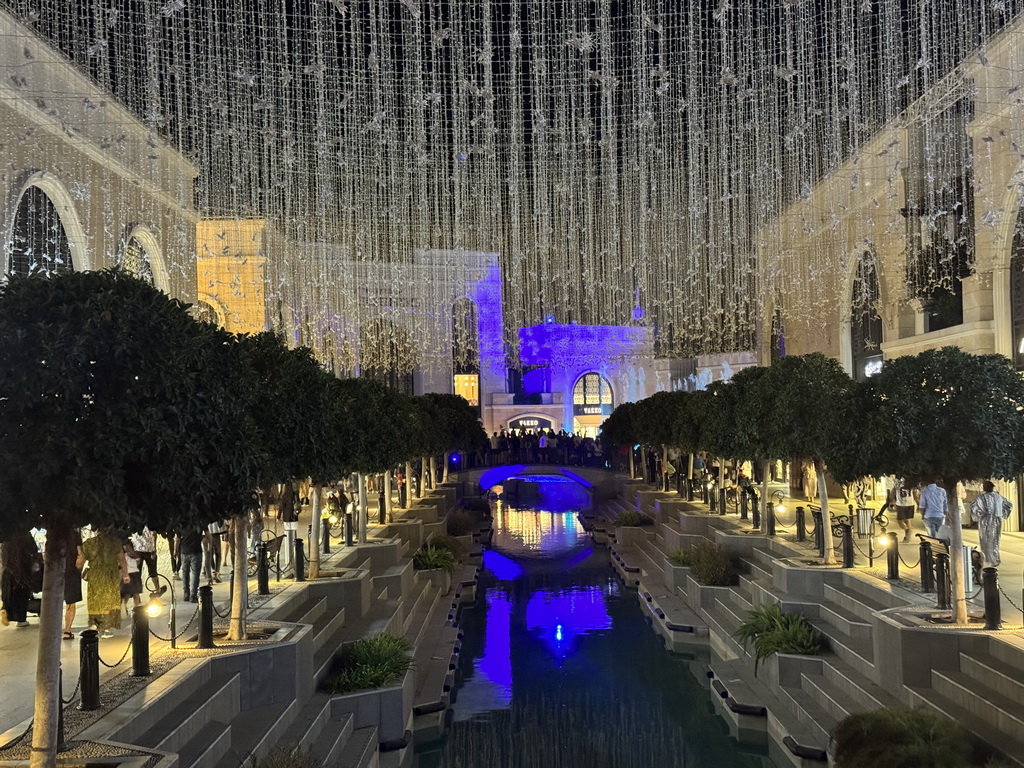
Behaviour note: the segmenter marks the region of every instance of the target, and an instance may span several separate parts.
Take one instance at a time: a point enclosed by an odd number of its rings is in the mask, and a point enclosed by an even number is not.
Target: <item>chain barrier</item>
[[[1011,605],[1015,610],[1024,613],[1024,609],[1023,609],[1006,593],[1001,584],[999,583],[998,588],[1000,592],[1003,596]]]
[[[97,653],[97,658],[102,665],[108,668],[113,669],[117,667],[122,663],[123,663],[132,647],[131,641],[129,641],[122,656],[119,661],[114,664],[109,664]]]
[[[173,640],[177,640],[186,632],[198,615],[199,609],[198,604],[193,614],[193,615],[182,629],[178,633],[174,635]],[[173,638],[161,636],[150,627],[150,634],[162,642],[171,642]]]
[[[79,677],[74,690],[68,699],[66,700],[62,698],[61,700],[62,704],[66,706],[70,704],[74,701],[77,696],[80,689],[81,683],[81,674],[80,672]]]
[[[230,610],[227,614],[222,614],[213,601],[211,599],[211,604],[213,607],[216,616],[217,616],[223,620],[230,620]]]
[[[32,728],[34,720],[29,722],[29,723],[25,730],[18,736],[6,744],[0,746],[0,751],[8,750],[18,745],[28,735]]]
[[[903,565],[907,568],[911,570],[917,569],[920,564],[920,556],[917,562],[912,565],[908,563],[903,557],[898,547],[898,543],[896,543],[899,559]]]
[[[855,549],[865,558],[871,560],[871,556],[863,551],[857,542],[857,538],[856,540],[851,533],[851,540]],[[880,552],[874,556],[874,559],[879,559],[879,555],[885,552],[885,550],[880,550]]]

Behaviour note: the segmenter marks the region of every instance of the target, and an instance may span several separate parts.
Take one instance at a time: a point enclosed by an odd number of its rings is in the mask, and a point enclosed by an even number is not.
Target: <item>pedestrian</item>
[[[976,497],[970,506],[971,518],[978,523],[979,543],[983,558],[983,567],[996,567],[1000,565],[1000,540],[1003,520],[1009,516],[1012,506],[1008,500],[995,490],[994,483],[986,480],[983,484],[983,492]]]
[[[897,525],[904,530],[903,542],[910,542],[912,523],[915,512],[916,505],[912,491],[908,489],[905,480],[901,478],[891,477],[885,505],[886,507],[891,506],[896,512]]]
[[[290,483],[285,483],[278,506],[278,518],[283,521],[286,538],[286,550],[284,559],[284,566],[291,565],[295,546],[296,532],[298,528],[298,517],[299,513],[296,502],[294,489]]]
[[[198,593],[203,547],[204,531],[198,527],[193,526],[180,531],[175,541],[175,552],[181,563],[185,600],[194,603],[198,603]]]
[[[206,535],[203,541],[204,556],[203,561],[203,574],[207,581],[221,583],[220,573],[222,552],[221,551],[221,536],[227,531],[222,520],[208,524]]]
[[[33,593],[33,570],[38,568],[39,550],[33,537],[27,532],[21,532],[12,536],[0,549],[3,562],[3,574],[0,580],[0,595],[3,605],[0,611],[0,623],[6,626],[13,621],[17,627],[28,627],[27,615],[29,603]]]
[[[108,527],[98,530],[95,535],[83,541],[82,549],[88,563],[87,609],[89,614],[90,627],[102,633],[101,637],[107,638],[112,637],[112,630],[121,628],[121,584],[129,581],[125,553],[121,538],[115,534],[112,528]]]
[[[140,598],[142,591],[141,566],[142,558],[133,548],[130,540],[123,543],[127,580],[122,580],[120,587],[120,596],[126,615],[132,615],[126,606],[130,597],[134,607],[138,607],[142,603]]]
[[[937,484],[940,478],[930,483],[921,491],[919,504],[928,534],[934,538],[938,537],[940,527],[946,520],[948,509],[948,504],[945,490]]]
[[[85,562],[85,557],[82,546],[82,538],[80,529],[72,529],[65,552],[65,584],[64,588],[65,616],[63,635],[64,640],[74,640],[72,627],[77,611],[77,603],[83,600],[82,580],[81,575]]]
[[[141,533],[132,534],[130,538],[132,549],[141,560],[140,564],[145,564],[149,580],[155,580],[157,573],[157,545],[156,534],[150,531],[148,527],[144,527]]]

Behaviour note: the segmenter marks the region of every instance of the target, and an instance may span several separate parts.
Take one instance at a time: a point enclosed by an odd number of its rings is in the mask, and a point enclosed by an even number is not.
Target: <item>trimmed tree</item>
[[[762,367],[750,367],[739,371],[730,379],[736,390],[734,433],[736,450],[744,457],[760,464],[762,478],[760,523],[762,532],[767,533],[768,529],[769,506],[768,491],[769,462],[782,455],[777,436],[773,429],[774,421],[772,413],[774,392],[771,369]]]
[[[640,440],[640,432],[637,420],[640,415],[640,410],[637,403],[629,402],[618,405],[601,425],[600,436],[605,443],[615,447],[628,446],[630,479],[635,476],[632,446]]]
[[[963,557],[959,557],[963,543],[956,488],[958,482],[991,479],[1012,480],[1024,470],[1024,383],[1009,359],[999,355],[972,355],[952,346],[886,361],[881,372],[867,382],[871,429],[863,436],[865,450],[873,454],[884,471],[909,478],[941,478],[946,493],[951,534],[951,578],[953,597],[953,622],[967,622]]]
[[[31,763],[34,768],[55,764],[60,701],[58,687],[66,548],[73,528],[90,525],[167,531],[182,525],[211,522],[210,511],[223,502],[244,497],[251,486],[251,464],[246,441],[251,437],[245,415],[225,386],[230,376],[210,373],[227,362],[231,338],[219,329],[194,322],[183,303],[120,271],[70,273],[46,278],[12,276],[0,290],[0,406],[0,434],[6,452],[0,464],[0,530],[8,532],[43,526],[47,531]]]

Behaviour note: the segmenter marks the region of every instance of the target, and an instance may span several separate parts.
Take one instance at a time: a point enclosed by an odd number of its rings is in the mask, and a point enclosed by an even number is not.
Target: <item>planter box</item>
[[[685,592],[686,579],[690,572],[690,568],[676,565],[666,558],[664,558],[663,565],[664,583],[672,595],[676,595],[677,588],[684,588]]]
[[[422,578],[425,578],[431,585],[440,590],[441,595],[446,595],[450,592],[451,586],[451,574],[442,569],[430,569],[418,571]]]
[[[622,547],[627,548],[639,546],[644,542],[644,531],[643,527],[637,526],[627,526],[625,527],[615,527],[616,542]]]
[[[413,670],[409,669],[406,673],[401,683],[384,688],[361,691],[331,697],[331,717],[349,713],[354,715],[354,729],[377,726],[379,742],[386,742],[403,738],[408,720],[412,712],[415,681]]]

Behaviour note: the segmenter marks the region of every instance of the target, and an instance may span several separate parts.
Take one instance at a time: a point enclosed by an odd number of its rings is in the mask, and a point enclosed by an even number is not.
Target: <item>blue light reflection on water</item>
[[[543,639],[560,666],[565,659],[574,652],[576,639],[582,634],[609,629],[612,623],[605,602],[605,592],[597,585],[552,593],[541,589],[534,591],[526,605],[526,628]]]

